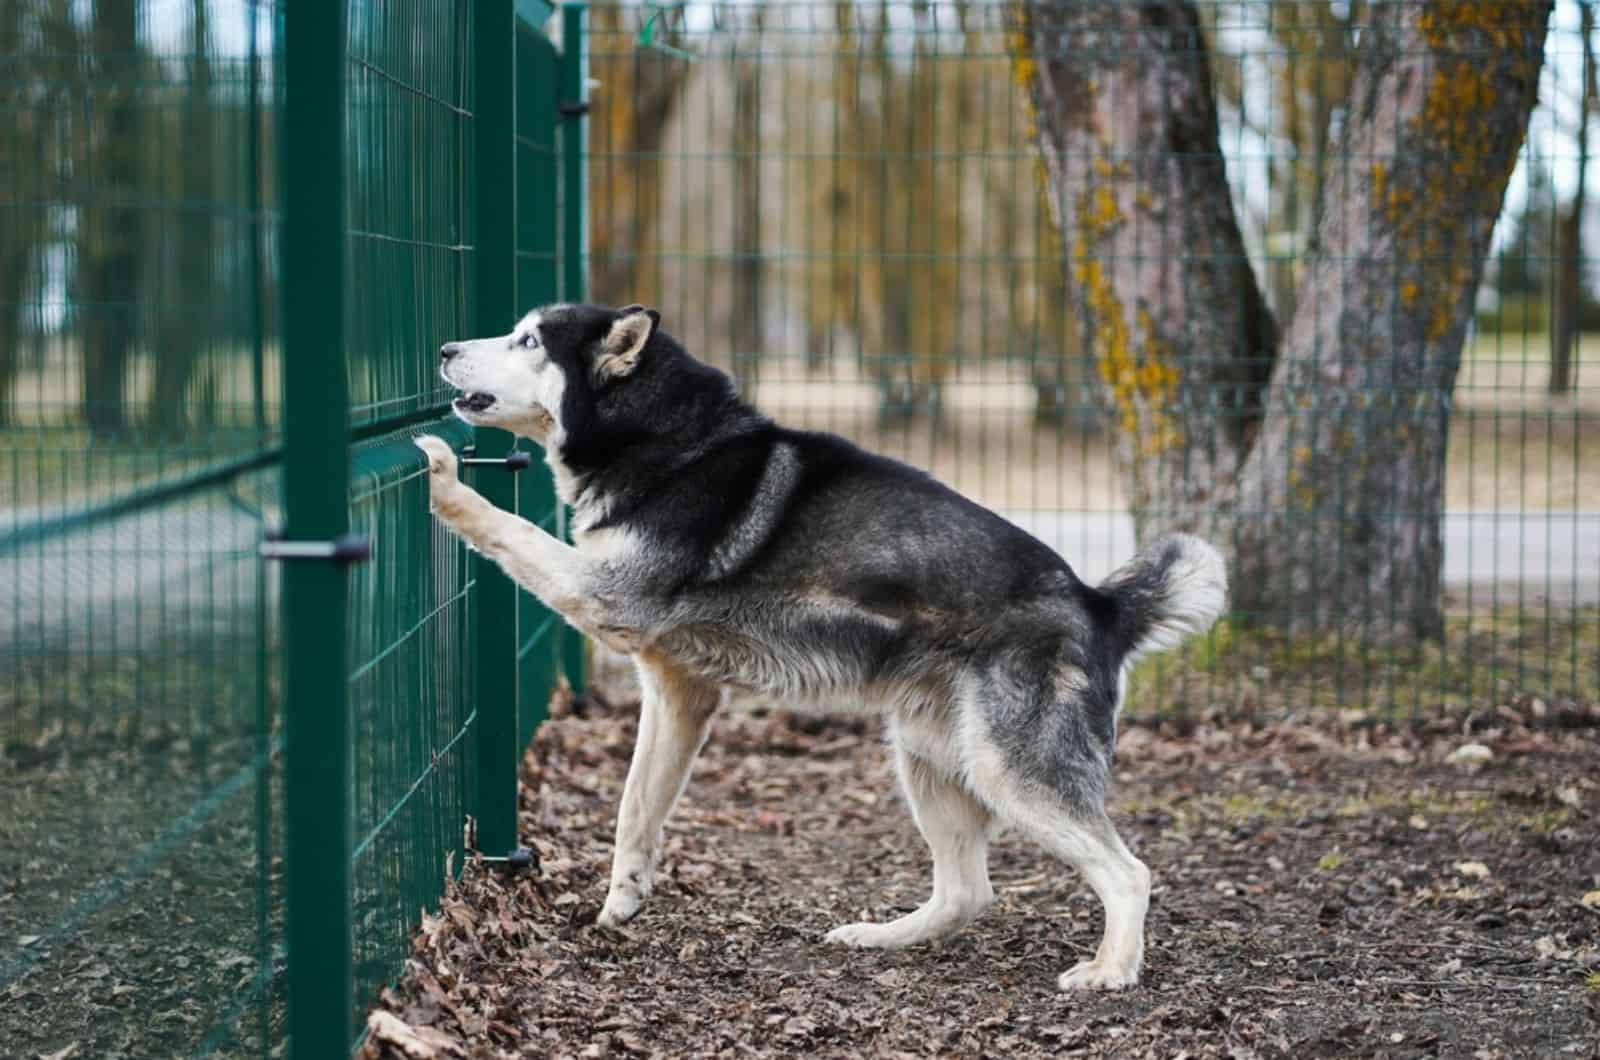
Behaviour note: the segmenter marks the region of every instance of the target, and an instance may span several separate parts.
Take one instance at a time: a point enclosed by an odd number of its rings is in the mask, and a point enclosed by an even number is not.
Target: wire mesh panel
[[[470,802],[474,762],[468,737],[475,720],[471,660],[475,645],[471,581],[466,553],[428,514],[426,471],[417,466],[409,430],[398,437],[362,443],[355,452],[350,521],[373,538],[374,557],[351,572],[349,704],[353,742],[353,906],[357,1005],[364,1008],[400,970],[421,910],[435,906],[448,872],[464,865],[464,823]],[[462,443],[468,432],[447,426],[427,428]]]
[[[589,278],[597,301],[653,304],[693,352],[726,368],[766,412],[791,425],[831,430],[918,465],[1040,536],[1094,582],[1164,529],[1192,529],[1224,547],[1234,571],[1234,611],[1206,641],[1137,673],[1131,710],[1281,714],[1320,706],[1390,714],[1600,695],[1600,483],[1593,476],[1597,387],[1584,368],[1596,279],[1588,267],[1585,198],[1593,32],[1587,5],[1491,4],[1466,19],[1421,3],[1211,2],[1143,5],[977,0],[804,0],[783,4],[597,5],[589,14],[593,109]]]
[[[471,254],[467,204],[472,127],[470,18],[462,5],[421,0],[381,5],[354,0],[349,5],[348,155],[350,300],[349,325],[351,416],[356,427],[440,409],[454,392],[437,375],[438,344],[465,335]]]
[[[476,135],[514,140],[509,107],[488,131],[474,117],[482,92],[513,94],[510,67],[489,87],[476,84],[473,10],[438,2],[291,6],[266,0],[25,0],[0,10],[0,593],[0,1053],[35,1055],[282,1054],[295,999],[337,1053],[350,1046],[361,1012],[398,970],[418,917],[464,860],[477,771],[479,574],[459,544],[432,522],[417,432],[470,443],[436,371],[438,345],[475,332]],[[490,631],[510,692],[498,706],[508,728],[503,816],[514,812],[517,715],[527,739],[554,678],[555,627],[543,616],[518,639],[510,628]],[[341,569],[321,559],[261,563],[263,537],[339,526],[373,542],[368,563]],[[527,176],[540,188],[554,187],[554,134],[529,128]],[[553,297],[554,248],[530,245],[526,290]],[[337,960],[288,976],[296,940]],[[491,206],[514,218],[519,166],[511,165]],[[553,109],[555,52],[534,36],[538,68]],[[528,197],[530,231],[554,227],[556,203]],[[548,521],[554,500],[546,477],[532,484],[526,503]],[[272,554],[303,557],[320,542],[291,540]],[[517,670],[540,677],[519,711]]]
[[[140,1056],[267,1052],[279,1021],[272,987],[280,953],[281,905],[272,864],[280,849],[268,582],[255,550],[277,500],[276,477],[266,467],[276,421],[272,184],[261,179],[274,154],[273,5],[262,1],[74,4],[34,0],[0,8],[0,585],[0,1017],[0,1053]]]
[[[438,900],[449,865],[462,866],[472,764],[474,587],[464,550],[432,525],[423,459],[409,439],[423,430],[466,443],[469,433],[447,416],[450,391],[436,372],[440,344],[470,333],[472,300],[471,165],[474,130],[472,21],[463,5],[416,2],[348,5],[346,144],[346,339],[350,425],[363,440],[354,447],[349,526],[372,541],[374,555],[348,579],[349,736],[352,750],[352,907],[356,1009],[362,1012],[400,968],[419,912]]]

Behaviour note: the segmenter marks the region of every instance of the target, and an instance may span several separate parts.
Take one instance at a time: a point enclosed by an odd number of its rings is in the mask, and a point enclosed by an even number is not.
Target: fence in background
[[[0,16],[0,469],[0,1024],[4,1053],[150,1056],[227,1054],[341,1056],[358,1040],[360,1013],[398,972],[419,918],[465,858],[469,815],[476,849],[493,858],[514,853],[517,761],[563,669],[579,684],[582,647],[552,617],[433,523],[416,433],[431,432],[503,457],[512,439],[472,432],[451,417],[435,351],[443,341],[503,329],[525,307],[574,291],[575,220],[582,220],[578,62],[545,36],[550,7],[528,2],[213,0],[173,3],[29,1]],[[522,476],[491,464],[466,471],[485,494],[553,528],[558,506],[541,461]],[[280,529],[286,543],[365,541],[366,560],[260,559],[263,536]],[[576,42],[582,11],[571,9],[559,25]]]
[[[1370,192],[1339,175],[1397,170],[1406,121],[1385,98],[1373,153],[1351,154],[1341,138],[1373,20],[1425,5],[1217,0],[1163,5],[1173,26],[1134,32],[1140,6],[1005,0],[800,0],[775,5],[593,6],[589,58],[598,85],[590,149],[591,280],[597,301],[651,303],[691,350],[729,369],[763,409],[790,424],[832,430],[917,465],[1038,534],[1091,580],[1103,577],[1135,549],[1135,490],[1117,455],[1121,413],[1158,417],[1187,439],[1193,500],[1180,515],[1221,544],[1242,524],[1208,476],[1233,427],[1226,385],[1172,385],[1136,306],[1159,316],[1156,262],[1186,263],[1217,251],[1174,220],[1215,203],[1156,202],[1169,159],[1220,159],[1247,257],[1268,306],[1286,331],[1311,262],[1316,218],[1367,206]],[[1432,393],[1404,370],[1360,397],[1379,404],[1395,393],[1444,411],[1449,451],[1443,470],[1443,630],[1402,644],[1373,628],[1395,608],[1384,594],[1341,595],[1340,578],[1363,520],[1377,531],[1423,522],[1400,490],[1374,517],[1335,497],[1317,505],[1313,535],[1281,539],[1279,554],[1319,554],[1327,578],[1273,591],[1270,615],[1241,606],[1205,644],[1140,673],[1131,710],[1142,715],[1207,710],[1274,716],[1331,706],[1382,717],[1502,703],[1520,696],[1594,699],[1600,691],[1600,377],[1594,370],[1596,283],[1591,252],[1557,247],[1587,161],[1586,45],[1575,0],[1560,0],[1544,38],[1539,5],[1492,6],[1490,30],[1462,29],[1442,44],[1441,70],[1464,59],[1485,68],[1506,40],[1544,41],[1541,95],[1508,190],[1454,387]],[[1087,72],[1077,94],[1104,124],[1054,183],[1041,167],[1028,88],[1035,69],[1020,16],[1024,6],[1123,23],[1123,30],[1053,38],[1065,68]],[[1114,119],[1141,70],[1179,73],[1198,54],[1209,60],[1218,134],[1208,145],[1173,147],[1152,103],[1143,140]],[[1378,255],[1365,264],[1354,255],[1322,289],[1300,294],[1299,316],[1353,312],[1349,333],[1413,305],[1401,262]],[[1337,310],[1336,294],[1377,267],[1399,297]],[[1175,364],[1238,354],[1192,328],[1170,344]],[[1433,148],[1442,173],[1490,145],[1459,139],[1450,125]],[[1078,209],[1092,252],[1057,234],[1055,220],[1091,194],[1103,217]],[[1314,445],[1316,414],[1344,416],[1337,392],[1324,385],[1293,448]],[[1580,323],[1565,370],[1551,371],[1556,317]],[[1463,252],[1420,245],[1416,252],[1446,269],[1472,265]],[[1153,280],[1130,295],[1113,283],[1136,268]],[[1432,189],[1466,204],[1464,181],[1438,179]],[[1593,210],[1579,218],[1589,248],[1600,244]],[[1126,322],[1095,321],[1113,293]],[[1136,450],[1164,437],[1152,428],[1123,442]],[[1243,286],[1229,283],[1214,298],[1242,302]],[[1268,498],[1259,515],[1281,517],[1286,505]]]

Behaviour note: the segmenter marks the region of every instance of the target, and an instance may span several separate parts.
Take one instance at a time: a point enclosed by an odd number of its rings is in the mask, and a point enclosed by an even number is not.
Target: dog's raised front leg
[[[540,599],[543,603],[576,624],[592,617],[582,613],[587,599],[582,585],[586,561],[578,551],[523,518],[494,506],[458,478],[456,456],[448,444],[435,436],[420,436],[414,443],[428,455],[431,508],[441,521],[469,545],[498,564],[513,580]]]
[[[721,698],[718,687],[696,680],[653,653],[644,651],[635,657],[642,690],[641,714],[636,744],[619,809],[613,866],[608,894],[597,923],[612,928],[632,918],[650,892],[665,821],[686,784],[693,761],[706,739],[710,718]]]

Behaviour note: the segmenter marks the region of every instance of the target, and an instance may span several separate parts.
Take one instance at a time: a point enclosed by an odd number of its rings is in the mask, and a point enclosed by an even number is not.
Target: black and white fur
[[[1225,606],[1225,570],[1217,551],[1194,537],[1173,534],[1154,543],[1098,587],[1085,585],[1057,554],[1023,531],[909,466],[863,451],[840,437],[781,428],[740,399],[725,374],[692,358],[647,309],[560,305],[531,312],[507,335],[443,346],[442,377],[465,392],[455,406],[468,423],[508,429],[543,444],[563,501],[573,506],[574,546],[487,502],[458,480],[453,452],[436,437],[417,440],[429,457],[433,509],[448,526],[574,626],[635,658],[644,694],[639,734],[620,808],[610,888],[598,923],[611,926],[631,919],[649,894],[665,821],[684,785],[725,686],[828,709],[863,709],[887,714],[899,779],[934,860],[932,895],[921,908],[892,922],[846,924],[827,939],[852,946],[901,947],[946,936],[973,920],[995,897],[987,874],[987,845],[1002,827],[1016,828],[1080,871],[1105,906],[1105,932],[1095,956],[1058,977],[1061,989],[1126,987],[1139,976],[1151,874],[1123,843],[1103,810],[1124,680],[1130,660],[1207,629]]]

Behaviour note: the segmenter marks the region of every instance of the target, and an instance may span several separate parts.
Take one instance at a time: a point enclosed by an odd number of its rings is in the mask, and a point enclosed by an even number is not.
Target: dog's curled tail
[[[1187,637],[1208,630],[1226,606],[1227,574],[1223,558],[1213,546],[1190,534],[1172,533],[1158,539],[1109,576],[1098,588],[1114,600],[1117,614],[1116,630],[1127,661],[1175,646]]]

